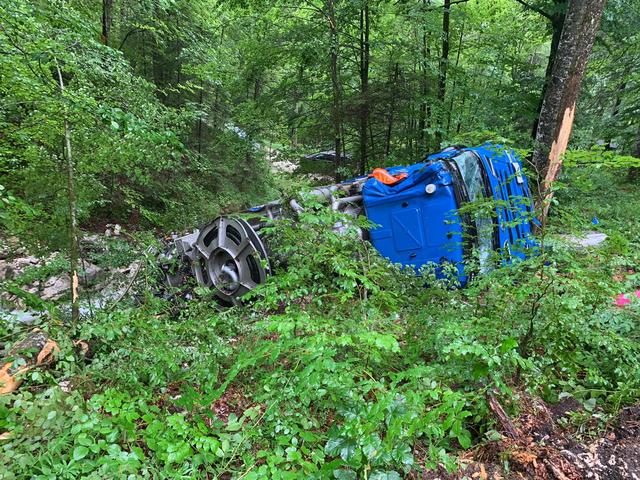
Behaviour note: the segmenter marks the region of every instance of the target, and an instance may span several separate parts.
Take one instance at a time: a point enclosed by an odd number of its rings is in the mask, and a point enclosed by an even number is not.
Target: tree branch
[[[139,27],[134,27],[132,30],[128,31],[124,37],[123,38],[118,48],[118,50],[122,50],[123,47],[128,38],[133,34],[143,30],[143,28]]]
[[[552,15],[540,8],[535,6],[528,3],[523,0],[514,0],[526,8],[539,14],[546,18],[552,22],[554,22],[554,19]]]

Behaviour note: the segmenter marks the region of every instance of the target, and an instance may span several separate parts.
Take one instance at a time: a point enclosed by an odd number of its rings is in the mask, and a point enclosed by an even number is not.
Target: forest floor
[[[583,479],[606,480],[640,479],[640,405],[625,407],[616,418],[611,419],[604,427],[592,426],[601,432],[597,435],[580,433],[568,423],[571,415],[585,415],[584,407],[573,398],[568,398],[555,405],[547,404],[540,398],[529,400],[529,409],[513,421],[514,425],[518,428],[519,436],[489,443],[464,453],[460,458],[461,467],[457,472],[449,473],[442,470],[431,471],[419,478],[434,480],[473,478],[482,480],[535,479],[579,480]],[[595,418],[591,424],[597,423]]]

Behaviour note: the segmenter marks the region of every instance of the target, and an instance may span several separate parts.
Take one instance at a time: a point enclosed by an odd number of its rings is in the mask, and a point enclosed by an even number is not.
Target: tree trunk
[[[368,0],[363,0],[363,5],[360,12],[360,81],[361,85],[360,100],[360,123],[359,136],[360,146],[358,170],[361,175],[365,174],[367,168],[368,160],[367,143],[368,145],[367,134],[369,119],[369,100],[368,96],[369,80],[369,69],[370,47],[369,41],[370,23],[369,9]]]
[[[543,100],[551,80],[553,66],[555,62],[556,54],[559,45],[564,23],[566,10],[560,6],[566,5],[567,0],[554,0],[554,2],[556,9],[552,15],[549,15],[552,28],[552,38],[550,47],[550,51],[547,64],[543,86],[537,110],[537,115],[534,121],[532,131],[532,138],[535,139],[540,115],[541,113]]]
[[[444,106],[446,94],[446,85],[448,61],[449,57],[450,43],[449,35],[450,33],[450,16],[451,0],[444,0],[442,31],[442,50],[439,65],[438,88],[438,107],[440,111],[438,115],[438,128],[436,134],[436,148],[439,149],[441,145],[444,113]]]
[[[387,125],[385,143],[385,157],[389,155],[392,135],[392,131],[394,114],[396,101],[396,86],[399,75],[399,64],[400,63],[396,62],[392,79],[391,98],[389,111],[387,115]]]
[[[640,167],[631,167],[628,169],[628,173],[627,177],[629,182],[637,183],[640,179]],[[636,146],[634,154],[635,157],[640,158],[640,130],[639,128],[636,140]]]
[[[607,134],[605,137],[605,143],[606,141],[605,150],[614,150],[613,141],[613,133],[617,128],[617,121],[620,111],[620,107],[622,103],[622,99],[624,91],[625,91],[627,82],[623,80],[618,86],[616,90],[609,129],[607,129]],[[626,76],[627,71],[626,73],[622,76]]]
[[[427,117],[430,115],[427,96],[428,92],[428,60],[430,56],[430,49],[427,36],[426,27],[423,27],[421,56],[420,69],[420,103],[418,125],[418,141],[421,148],[429,149],[426,140]],[[423,5],[426,5],[426,0],[423,0]]]
[[[203,123],[203,111],[204,89],[203,81],[201,78],[200,82],[199,103],[199,111],[197,127],[198,147],[198,153],[201,154],[202,152],[202,145]]]
[[[335,158],[335,180],[340,182],[342,162],[342,104],[340,78],[338,59],[339,49],[339,38],[336,20],[334,0],[326,0],[326,6],[330,31],[331,48],[330,59],[330,65],[332,85],[333,103],[332,115],[333,119],[334,142]]]
[[[101,33],[101,42],[105,45],[109,46],[109,40],[111,28],[112,20],[112,12],[114,0],[102,0],[102,10]]]
[[[71,317],[73,324],[79,320],[78,265],[79,251],[78,244],[76,206],[76,197],[74,177],[74,165],[72,157],[71,138],[71,133],[66,106],[65,105],[64,118],[64,153],[67,176],[68,201],[69,217],[69,247],[71,290]],[[64,102],[65,88],[62,73],[56,59],[56,67],[61,97]]]
[[[454,75],[456,75],[454,78],[453,83],[450,94],[451,99],[449,105],[447,112],[446,132],[448,136],[450,130],[451,124],[452,113],[454,108],[454,104],[457,81],[458,75],[456,74],[459,64],[462,47],[462,43],[464,35],[465,25],[464,21],[461,27],[457,50],[456,59],[454,70]]]
[[[298,79],[296,88],[294,92],[294,117],[293,121],[291,125],[291,141],[292,147],[297,148],[298,146],[298,124],[300,112],[300,107],[302,99],[302,93],[301,89],[303,84],[304,78],[304,63],[301,62],[298,71]]]
[[[606,0],[569,0],[564,25],[552,71],[551,80],[544,97],[536,135],[535,144],[532,160],[534,165],[543,181],[543,194],[546,200],[543,214],[545,218],[548,208],[548,203],[552,194],[550,187],[560,171],[562,156],[566,150],[571,133],[579,90],[596,35]]]

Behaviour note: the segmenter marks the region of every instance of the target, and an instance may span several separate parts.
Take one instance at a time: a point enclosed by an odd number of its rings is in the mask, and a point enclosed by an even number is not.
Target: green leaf
[[[368,480],[401,480],[401,477],[399,473],[395,471],[384,471],[376,470],[369,475]]]
[[[83,459],[89,453],[89,449],[85,446],[83,445],[79,445],[74,448],[73,455],[73,460],[77,461]]]
[[[355,472],[351,470],[341,469],[337,469],[333,471],[334,478],[337,480],[356,480],[356,474]]]
[[[500,346],[500,352],[502,353],[506,353],[512,350],[517,347],[518,343],[516,339],[512,337],[509,337],[502,342]]]

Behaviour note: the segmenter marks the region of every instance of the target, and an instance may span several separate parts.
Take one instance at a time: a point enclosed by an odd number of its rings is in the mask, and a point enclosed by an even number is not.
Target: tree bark
[[[203,113],[204,87],[203,81],[201,78],[200,82],[199,101],[199,110],[197,127],[198,147],[198,153],[201,154],[202,152],[202,147],[203,125]]]
[[[428,143],[426,140],[426,129],[428,126],[428,118],[430,115],[430,108],[427,97],[428,91],[428,61],[430,57],[430,49],[427,36],[426,27],[423,27],[420,69],[420,102],[418,124],[418,139],[419,147],[428,150]],[[423,0],[423,7],[426,8],[427,0]]]
[[[630,167],[628,170],[627,178],[629,182],[637,183],[640,179],[640,167]],[[639,128],[636,140],[636,145],[634,155],[635,157],[640,158],[640,130]]]
[[[302,99],[302,93],[301,89],[303,84],[304,78],[304,64],[305,63],[301,62],[298,69],[298,79],[296,88],[294,92],[294,116],[293,120],[291,124],[291,141],[292,147],[297,148],[298,146],[298,124],[300,112],[300,107]]]
[[[444,0],[442,31],[442,50],[439,65],[438,88],[438,107],[440,111],[438,116],[439,120],[438,125],[438,129],[436,133],[436,146],[439,150],[442,140],[442,135],[444,112],[444,106],[446,94],[446,84],[450,45],[450,16],[451,0]]]
[[[361,175],[365,174],[368,162],[368,156],[367,145],[368,147],[367,133],[369,121],[369,93],[368,95],[369,84],[370,42],[369,44],[370,22],[369,7],[368,0],[363,0],[363,5],[360,12],[360,81],[361,85],[360,98],[360,119],[359,139],[360,143],[359,162],[358,170]]]
[[[69,247],[71,290],[71,319],[74,324],[79,320],[78,265],[79,253],[77,229],[77,214],[76,197],[74,177],[74,165],[72,156],[71,137],[71,131],[68,119],[67,109],[65,105],[64,114],[64,153],[67,176],[68,203],[69,217]],[[58,79],[58,84],[62,100],[64,100],[65,87],[61,70],[56,59],[56,68]]]
[[[446,132],[448,136],[450,130],[451,124],[452,113],[454,108],[454,104],[457,81],[458,74],[454,78],[453,83],[450,94],[451,99],[449,105],[447,112]],[[463,22],[461,27],[456,56],[456,60],[454,70],[454,75],[457,70],[459,64],[465,27],[465,23]]]
[[[104,45],[109,45],[109,40],[111,28],[112,20],[112,12],[114,0],[103,0],[102,3],[101,41]]]
[[[393,124],[394,114],[396,103],[396,94],[395,96],[397,82],[399,75],[399,64],[397,61],[395,64],[394,71],[391,84],[391,99],[389,107],[389,111],[387,115],[387,124],[385,142],[385,157],[389,155],[392,135],[392,130]]]
[[[335,158],[335,170],[334,175],[336,181],[340,181],[341,176],[342,158],[342,103],[340,77],[338,58],[339,50],[339,37],[336,19],[334,0],[326,0],[326,8],[329,25],[331,46],[330,57],[330,65],[332,85],[333,103],[332,115],[333,119],[334,142]]]
[[[532,131],[532,138],[535,139],[536,134],[543,101],[551,79],[553,66],[555,62],[556,54],[559,45],[564,23],[566,8],[561,8],[566,5],[567,0],[553,0],[556,8],[552,14],[544,15],[551,21],[552,33],[552,37],[547,65],[545,72],[545,77],[539,103],[537,109],[537,115],[534,121]]]
[[[569,0],[563,28],[553,68],[550,82],[543,100],[542,107],[536,134],[534,150],[532,158],[533,163],[543,181],[543,194],[545,203],[543,218],[546,214],[552,193],[550,189],[560,170],[563,155],[566,150],[571,133],[579,90],[596,35],[606,0]]]

